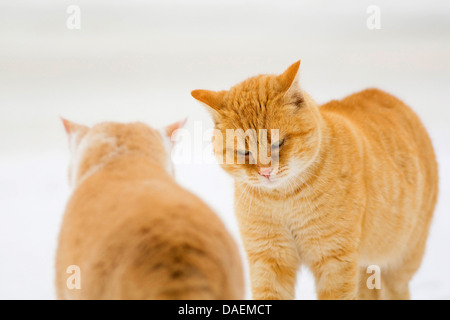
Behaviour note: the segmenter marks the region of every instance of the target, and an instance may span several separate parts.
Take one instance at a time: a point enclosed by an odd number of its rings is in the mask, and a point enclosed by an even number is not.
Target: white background
[[[297,59],[302,59],[301,84],[319,103],[339,98],[367,87],[379,87],[401,98],[421,116],[432,137],[440,165],[440,197],[423,265],[411,285],[413,299],[450,299],[450,217],[450,104],[450,2],[446,0],[414,1],[346,1],[320,0],[298,1],[208,1],[66,0],[14,1],[0,0],[0,299],[54,299],[53,266],[58,230],[69,192],[66,181],[68,154],[66,137],[58,116],[89,125],[102,121],[141,121],[159,127],[189,116],[187,128],[193,132],[194,124],[199,120],[205,130],[212,126],[208,113],[188,94],[193,88],[226,89],[247,77],[262,73],[280,73]],[[238,238],[237,227],[233,216],[232,181],[214,164],[185,163],[177,166],[177,181],[200,196],[218,212],[234,235]],[[307,270],[302,270],[296,297],[302,299],[315,299],[312,277]],[[67,7],[73,3],[81,8],[81,30],[70,30],[66,27]],[[368,5],[378,5],[381,10],[381,30],[369,30],[366,25]]]

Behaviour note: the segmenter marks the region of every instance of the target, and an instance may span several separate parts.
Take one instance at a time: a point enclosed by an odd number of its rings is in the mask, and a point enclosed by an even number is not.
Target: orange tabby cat
[[[70,179],[73,189],[73,193],[67,206],[60,235],[56,263],[56,283],[58,298],[63,299],[243,299],[243,278],[240,259],[236,245],[217,216],[199,199],[179,186],[173,179],[169,153],[163,143],[170,144],[169,138],[181,123],[169,126],[163,134],[140,123],[127,124],[103,123],[90,128],[63,120],[70,138],[73,157],[70,172]],[[67,268],[74,265],[79,267],[81,289],[71,288],[67,283],[69,276]]]
[[[251,78],[226,91],[194,90],[192,96],[210,107],[217,130],[225,135],[226,129],[279,129],[279,138],[273,141],[269,135],[267,142],[256,139],[256,143],[251,144],[249,136],[239,137],[246,145],[217,150],[223,143],[214,143],[219,157],[242,155],[256,164],[223,164],[223,168],[235,178],[235,208],[249,262],[254,299],[293,299],[297,272],[301,264],[308,266],[314,274],[318,299],[406,299],[410,298],[408,284],[421,263],[438,190],[437,165],[431,142],[420,120],[412,110],[393,96],[376,89],[368,89],[337,101],[332,101],[319,107],[298,85],[299,60],[279,76],[262,75]],[[370,290],[367,285],[367,268],[371,265],[379,265],[381,272],[381,290]],[[272,161],[268,166],[257,157],[259,147],[271,149]]]

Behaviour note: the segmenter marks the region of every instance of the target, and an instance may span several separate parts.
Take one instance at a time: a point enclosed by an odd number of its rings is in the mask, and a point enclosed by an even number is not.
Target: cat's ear
[[[89,128],[86,126],[72,122],[68,120],[61,117],[61,120],[64,126],[65,130],[68,135],[71,135],[79,133],[85,133]]]
[[[182,128],[183,128],[187,121],[187,118],[169,125],[164,128],[164,132],[168,138],[169,138],[173,145],[174,142],[175,144],[177,133],[177,131]]]
[[[192,96],[199,101],[205,104],[211,108],[217,111],[219,111],[223,106],[223,101],[224,95],[226,91],[221,91],[199,90],[195,90],[191,92]]]
[[[69,138],[69,147],[70,147],[72,151],[73,149],[78,142],[79,142],[81,137],[85,135],[89,129],[88,127],[80,124],[75,123],[61,117],[61,120],[64,126],[66,132]]]
[[[290,66],[285,72],[280,75],[279,75],[277,79],[280,85],[282,91],[286,91],[290,89],[295,83],[296,81],[298,84],[298,79],[299,69],[301,61],[299,60]]]
[[[299,86],[299,71],[301,59],[293,64],[282,74],[278,76],[277,80],[280,85],[281,91],[285,93],[284,96],[293,102],[290,103],[299,105],[303,102],[304,98],[303,99],[303,94]]]

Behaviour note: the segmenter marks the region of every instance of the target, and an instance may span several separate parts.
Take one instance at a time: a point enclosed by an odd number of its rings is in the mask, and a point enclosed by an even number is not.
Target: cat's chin
[[[261,188],[269,189],[270,190],[282,188],[285,184],[285,179],[283,178],[273,178],[275,179],[267,180],[269,179],[262,180],[258,183],[254,185]]]

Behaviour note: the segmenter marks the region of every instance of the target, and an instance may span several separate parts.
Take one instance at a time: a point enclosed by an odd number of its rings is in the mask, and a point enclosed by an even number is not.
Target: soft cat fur
[[[432,145],[424,127],[414,112],[398,99],[380,90],[370,89],[349,96],[339,101],[332,101],[319,107],[298,85],[299,60],[280,75],[262,75],[251,78],[226,91],[194,90],[191,95],[211,108],[215,126],[225,136],[225,129],[279,129],[281,145],[278,149],[275,141],[270,141],[274,154],[279,154],[279,160],[272,160],[271,175],[258,160],[256,164],[222,164],[223,168],[235,178],[235,208],[249,262],[253,296],[256,299],[293,299],[295,292],[296,274],[301,264],[308,266],[315,276],[318,299],[406,299],[410,297],[408,284],[421,263],[438,191],[438,172]],[[366,269],[370,265],[378,265],[381,269],[381,290],[369,290],[365,282],[369,276]],[[234,157],[236,150],[214,150],[219,157],[228,152]],[[258,151],[250,150],[249,158]]]
[[[63,120],[70,139],[73,156],[70,174],[73,193],[67,206],[60,234],[56,262],[56,283],[58,298],[63,299],[242,299],[244,294],[242,268],[237,246],[217,216],[199,199],[176,184],[171,175],[169,152],[164,146],[163,140],[171,141],[163,134],[141,123],[126,124],[103,123],[90,128]],[[66,271],[70,265],[79,265],[81,272],[81,290],[69,289],[65,283],[70,276]],[[167,127],[166,132],[169,137],[178,128],[180,123]]]

